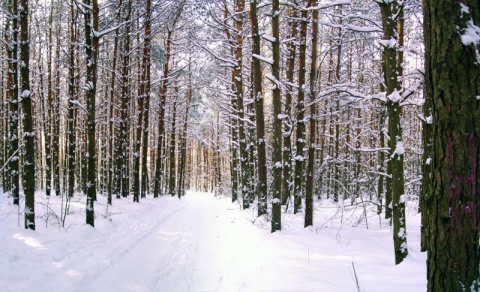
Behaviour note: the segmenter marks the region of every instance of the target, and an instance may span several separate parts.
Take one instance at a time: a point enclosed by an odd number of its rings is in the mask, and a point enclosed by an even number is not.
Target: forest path
[[[248,291],[245,275],[250,270],[263,267],[267,262],[273,260],[268,255],[267,251],[255,243],[255,237],[259,235],[258,242],[261,242],[262,232],[252,225],[248,226],[250,230],[246,233],[234,226],[239,212],[234,211],[235,206],[222,204],[226,200],[219,200],[210,195],[194,193],[183,198],[183,207],[158,215],[158,220],[151,229],[140,235],[138,240],[129,240],[126,245],[119,249],[124,251],[110,264],[104,267],[102,272],[93,277],[87,277],[85,285],[89,291]],[[260,252],[267,256],[260,258],[256,256]]]

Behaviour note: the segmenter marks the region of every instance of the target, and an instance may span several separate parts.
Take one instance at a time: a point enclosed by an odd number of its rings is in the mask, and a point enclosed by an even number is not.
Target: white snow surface
[[[363,216],[363,208],[345,206],[344,212],[339,212],[340,206],[325,200],[315,203],[314,227],[303,228],[303,214],[282,213],[282,231],[270,234],[270,224],[265,217],[256,218],[256,208],[241,211],[239,203],[231,203],[230,198],[216,197],[207,193],[190,192],[181,200],[171,197],[141,199],[140,203],[132,203],[130,199],[114,199],[113,205],[107,208],[105,196],[100,196],[95,204],[96,217],[95,228],[85,225],[85,197],[75,196],[71,204],[71,214],[67,216],[66,227],[59,227],[56,216],[60,216],[61,198],[52,196],[49,201],[39,192],[36,196],[36,231],[24,230],[23,225],[23,214],[18,215],[18,209],[5,194],[0,193],[0,286],[2,291],[115,291],[159,291],[163,292],[196,291],[357,291],[352,263],[354,264],[361,291],[426,291],[426,253],[420,253],[420,215],[412,208],[407,217],[407,227],[409,256],[398,267],[394,263],[392,232],[390,225],[375,215],[375,206],[368,207],[367,218]]]

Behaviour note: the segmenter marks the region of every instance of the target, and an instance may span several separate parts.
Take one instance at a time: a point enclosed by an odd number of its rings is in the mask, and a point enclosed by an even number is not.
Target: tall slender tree
[[[21,99],[23,114],[23,129],[25,148],[25,152],[23,164],[23,186],[25,198],[25,228],[35,230],[35,142],[35,131],[33,125],[32,94],[30,86],[30,69],[29,64],[30,60],[29,49],[29,4],[28,0],[21,0],[19,12],[20,26],[20,58],[21,64],[20,68],[21,82]]]
[[[8,2],[9,14],[11,21],[11,30],[7,34],[9,38],[7,54],[8,58],[8,70],[9,74],[7,84],[8,88],[7,95],[7,101],[9,104],[9,150],[8,154],[9,158],[9,172],[8,176],[10,181],[9,185],[14,204],[19,206],[19,156],[20,156],[19,152],[18,123],[19,117],[18,96],[19,92],[18,87],[18,36],[19,32],[18,17],[18,0],[11,0]]]
[[[97,0],[84,0],[82,7],[84,16],[85,38],[86,77],[86,91],[87,113],[87,176],[86,189],[87,193],[86,212],[86,223],[94,227],[94,201],[96,197],[96,176],[97,172],[96,163],[96,111],[95,107],[96,101],[97,68],[98,44],[98,39],[99,9]]]
[[[257,0],[252,0],[250,3],[250,12],[249,12],[252,31],[252,42],[253,40],[252,53],[254,54],[253,61],[253,68],[252,68],[254,76],[253,84],[254,88],[253,93],[254,97],[256,120],[257,147],[258,163],[257,171],[258,181],[258,217],[267,213],[267,174],[266,145],[264,114],[264,99],[262,89],[262,72],[260,60],[258,57],[260,56],[260,38],[257,14]]]
[[[304,153],[306,124],[305,117],[305,106],[306,62],[307,33],[308,17],[308,9],[303,9],[301,13],[299,56],[298,91],[296,111],[296,151],[294,159],[295,163],[294,170],[294,187],[293,191],[294,197],[294,213],[301,211],[303,194],[304,172]],[[302,4],[306,7],[308,4],[305,0]]]
[[[316,94],[317,72],[318,40],[318,10],[314,10],[312,13],[312,48],[310,68],[310,89],[309,93],[310,111],[310,121],[308,153],[308,162],[306,172],[306,191],[305,196],[306,200],[305,205],[305,213],[304,228],[313,225],[313,206],[314,188],[313,184],[314,178],[315,153],[316,143],[316,118],[317,120],[316,111]],[[309,0],[309,7],[316,6],[318,0]]]
[[[404,145],[402,139],[402,131],[401,116],[402,110],[400,102],[404,100],[402,86],[400,79],[403,64],[398,62],[402,59],[398,54],[404,48],[399,48],[403,34],[398,29],[399,21],[404,21],[400,18],[402,15],[403,7],[401,3],[396,1],[384,1],[379,3],[381,11],[383,30],[383,35],[382,46],[383,44],[384,79],[387,98],[388,126],[390,157],[388,164],[390,170],[393,212],[393,233],[395,257],[396,264],[400,264],[408,254],[406,228],[405,205],[406,200],[404,183]]]
[[[274,83],[273,92],[273,113],[274,117],[273,128],[273,152],[272,156],[273,168],[273,183],[272,190],[273,194],[272,207],[271,233],[278,231],[282,229],[281,220],[282,178],[282,133],[281,104],[280,71],[280,38],[279,25],[281,12],[279,5],[279,0],[273,0],[272,3],[272,55],[273,59],[272,68],[272,73],[274,80],[270,80]]]

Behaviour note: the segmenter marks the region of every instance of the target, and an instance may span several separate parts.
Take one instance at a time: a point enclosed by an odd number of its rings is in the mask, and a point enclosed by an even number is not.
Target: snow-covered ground
[[[255,209],[241,211],[239,204],[232,204],[229,198],[218,198],[210,194],[189,192],[182,200],[169,197],[142,199],[139,204],[132,203],[130,199],[114,200],[113,205],[107,209],[104,196],[96,204],[96,227],[92,228],[84,224],[84,202],[80,197],[71,203],[71,214],[66,217],[65,229],[59,227],[61,198],[53,197],[49,201],[40,193],[36,199],[37,231],[23,230],[23,219],[6,195],[0,193],[0,291],[158,291],[162,292],[199,291],[400,291],[426,291],[426,254],[419,252],[419,233],[420,215],[412,210],[407,213],[409,256],[399,267],[394,264],[392,232],[389,226],[372,213],[365,217],[362,204],[344,209],[325,201],[316,204],[315,227],[304,229],[302,215],[283,214],[283,231],[270,234],[270,222],[264,218],[256,219]]]

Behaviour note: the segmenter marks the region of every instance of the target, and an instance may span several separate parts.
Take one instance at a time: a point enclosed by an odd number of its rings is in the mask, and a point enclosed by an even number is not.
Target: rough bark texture
[[[478,28],[480,17],[480,4],[477,0],[459,1],[438,1],[424,0],[426,40],[426,92],[432,98],[433,108],[433,172],[431,196],[427,197],[428,206],[426,220],[428,243],[427,269],[428,291],[479,291],[479,259],[478,246],[479,198],[478,189],[480,181],[479,170],[480,130],[480,80],[479,55],[480,47],[478,42],[469,42],[464,36],[468,29]]]

